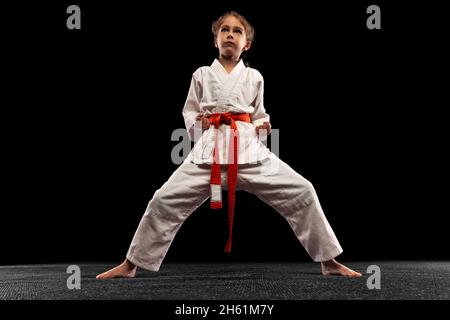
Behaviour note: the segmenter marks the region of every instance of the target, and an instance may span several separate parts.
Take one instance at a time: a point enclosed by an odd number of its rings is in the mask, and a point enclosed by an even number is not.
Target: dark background
[[[265,106],[272,119],[272,127],[280,130],[280,157],[314,184],[325,212],[344,249],[341,260],[408,259],[449,259],[446,217],[449,213],[447,202],[448,159],[447,118],[443,115],[448,103],[448,36],[441,6],[431,3],[364,1],[358,2],[334,1],[308,3],[280,1],[263,3],[249,1],[144,3],[136,1],[79,1],[21,2],[4,8],[2,23],[4,60],[2,93],[2,199],[0,228],[1,264],[91,261],[122,261],[149,199],[177,167],[169,156],[176,143],[170,140],[172,130],[185,127],[181,113],[193,71],[203,65],[209,65],[217,55],[210,29],[211,22],[227,10],[233,9],[243,14],[256,28],[256,39],[247,61],[265,76]],[[208,210],[208,201],[185,222],[168,252],[166,261],[310,261],[285,220],[275,211],[250,194],[238,192],[233,251],[229,256],[222,252],[227,236],[227,212]],[[81,5],[82,30],[66,30],[66,7],[71,4]],[[368,30],[366,9],[371,3],[381,6],[382,30]]]

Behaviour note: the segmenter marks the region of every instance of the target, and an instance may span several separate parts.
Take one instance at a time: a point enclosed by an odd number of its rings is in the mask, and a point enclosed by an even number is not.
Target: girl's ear
[[[244,51],[249,50],[251,46],[252,42],[251,41],[247,41],[246,45],[244,47]]]

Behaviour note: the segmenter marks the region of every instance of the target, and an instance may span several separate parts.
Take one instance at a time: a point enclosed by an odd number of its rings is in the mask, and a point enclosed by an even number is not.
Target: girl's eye
[[[228,28],[223,28],[222,27],[221,32],[227,32],[228,30]]]
[[[235,32],[242,34],[242,30],[238,29],[236,29]]]

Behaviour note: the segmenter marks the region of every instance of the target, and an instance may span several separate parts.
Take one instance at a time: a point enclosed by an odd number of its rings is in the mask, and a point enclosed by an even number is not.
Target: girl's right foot
[[[325,275],[337,275],[349,277],[360,277],[363,275],[362,274],[351,269],[343,265],[336,261],[336,260],[332,259],[332,260],[321,262],[321,266],[322,274]]]
[[[133,265],[127,258],[123,263],[111,269],[96,276],[96,279],[108,279],[122,277],[132,278],[135,277],[137,266]]]

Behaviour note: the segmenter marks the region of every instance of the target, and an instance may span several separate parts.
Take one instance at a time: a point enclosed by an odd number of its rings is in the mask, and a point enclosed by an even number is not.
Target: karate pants
[[[236,190],[244,190],[254,194],[281,214],[288,222],[297,237],[312,259],[317,262],[330,260],[341,253],[342,249],[335,235],[324,214],[312,184],[272,153],[271,156],[256,164],[249,164],[239,165]],[[211,166],[195,164],[185,160],[176,170],[162,187],[156,191],[149,203],[133,238],[126,257],[130,261],[139,267],[157,272],[178,230],[191,213],[210,197],[210,184]],[[222,171],[222,186],[226,187],[226,165]],[[225,200],[224,206],[228,205]]]

